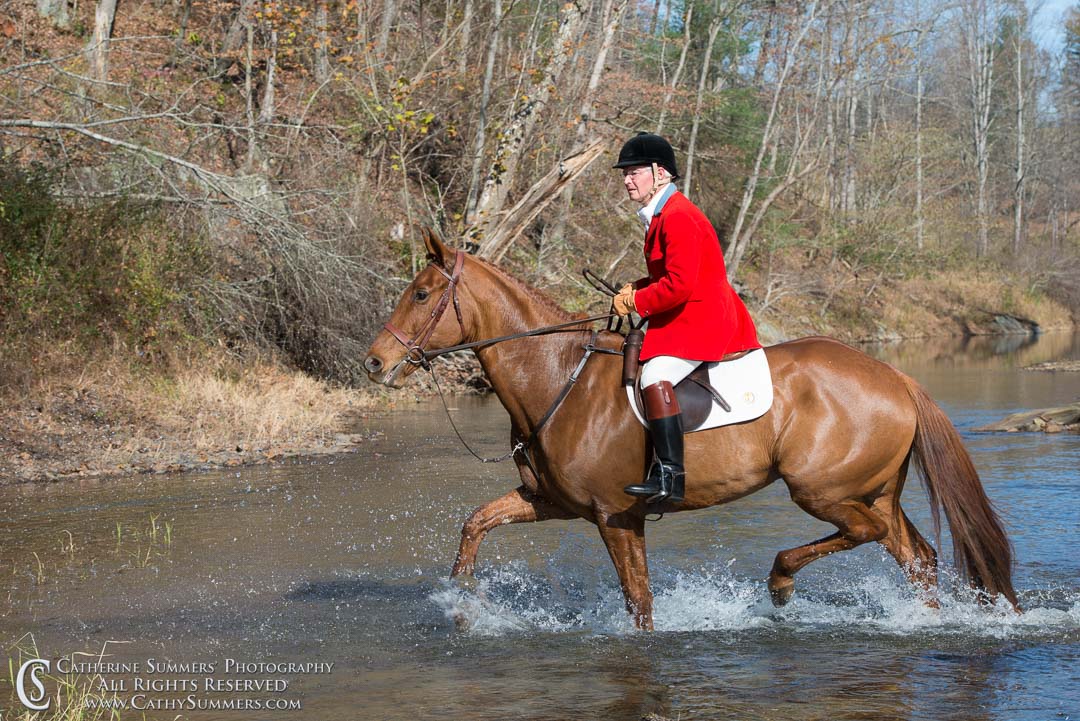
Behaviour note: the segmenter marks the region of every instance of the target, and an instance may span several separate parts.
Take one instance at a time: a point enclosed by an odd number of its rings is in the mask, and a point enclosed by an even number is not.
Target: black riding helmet
[[[620,151],[618,161],[612,168],[622,168],[655,163],[659,166],[666,168],[674,180],[679,176],[676,164],[674,151],[668,141],[658,135],[645,132],[640,132],[625,142]]]

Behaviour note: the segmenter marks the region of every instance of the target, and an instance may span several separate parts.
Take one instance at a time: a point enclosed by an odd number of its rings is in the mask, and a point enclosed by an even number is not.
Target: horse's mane
[[[568,320],[587,317],[584,313],[574,313],[563,308],[559,305],[547,294],[509,272],[486,260],[473,255],[470,257],[520,289],[530,298],[536,301],[542,306],[557,314],[561,319]]]

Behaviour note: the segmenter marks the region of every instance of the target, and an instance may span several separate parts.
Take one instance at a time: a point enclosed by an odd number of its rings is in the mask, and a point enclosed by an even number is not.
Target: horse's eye
[[[420,303],[421,303],[427,300],[429,296],[429,291],[422,289],[420,289],[414,292],[414,301]]]

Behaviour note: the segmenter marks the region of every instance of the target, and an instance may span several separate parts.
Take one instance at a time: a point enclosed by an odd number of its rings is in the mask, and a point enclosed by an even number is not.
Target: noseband
[[[459,325],[464,333],[464,326],[458,298],[457,290],[465,260],[465,252],[457,249],[452,273],[447,273],[443,266],[433,259],[428,263],[448,279],[448,286],[431,312],[429,318],[416,333],[412,339],[389,322],[384,323],[383,327],[401,343],[406,347],[405,361],[413,365],[428,367],[428,357],[425,351],[425,346],[434,332],[446,309],[452,300]]]

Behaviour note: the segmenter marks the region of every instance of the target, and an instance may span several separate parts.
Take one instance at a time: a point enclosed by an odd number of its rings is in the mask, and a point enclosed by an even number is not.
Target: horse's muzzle
[[[363,365],[371,381],[396,389],[402,387],[404,378],[409,372],[401,373],[406,369],[407,365],[404,359],[388,369],[383,360],[377,356],[369,355]]]

